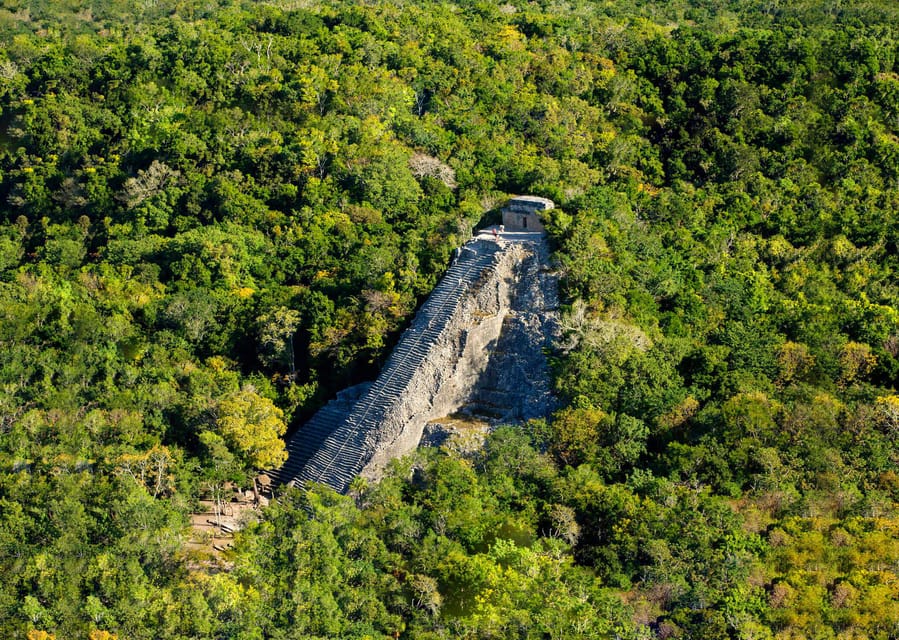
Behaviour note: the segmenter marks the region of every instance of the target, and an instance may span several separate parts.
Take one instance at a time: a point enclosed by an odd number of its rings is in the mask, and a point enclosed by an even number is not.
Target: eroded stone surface
[[[530,244],[530,254],[515,266],[516,282],[510,306],[505,312],[503,328],[495,347],[489,355],[488,364],[463,408],[465,412],[487,418],[492,422],[519,422],[547,416],[555,406],[550,385],[550,377],[546,355],[559,333],[558,302],[558,277],[549,270],[549,254],[544,242]]]

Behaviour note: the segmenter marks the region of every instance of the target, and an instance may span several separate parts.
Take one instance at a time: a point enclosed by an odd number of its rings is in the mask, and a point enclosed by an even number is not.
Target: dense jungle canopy
[[[703,0],[439,1],[3,0],[0,17],[0,636],[39,639],[562,638],[896,638],[899,634],[899,238],[899,8],[890,0]],[[188,515],[207,492],[246,479],[283,458],[282,438],[344,386],[371,377],[470,229],[513,193],[546,195],[559,205],[547,222],[563,284],[565,334],[552,363],[562,408],[549,420],[498,428],[478,451],[447,445],[396,462],[387,479],[343,497],[322,489],[287,492],[249,523],[215,569],[188,551]]]

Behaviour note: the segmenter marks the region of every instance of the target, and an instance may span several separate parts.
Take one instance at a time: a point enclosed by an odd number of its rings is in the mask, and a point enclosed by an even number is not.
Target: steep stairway
[[[309,482],[325,484],[340,492],[346,492],[350,484],[371,458],[379,441],[379,430],[390,412],[401,403],[414,376],[453,317],[469,290],[482,279],[501,254],[502,245],[489,241],[478,240],[469,243],[459,251],[455,260],[404,333],[378,378],[358,399],[349,412],[344,401],[331,403],[322,409],[291,438],[287,445],[289,460],[279,469],[268,473],[276,483],[301,486]]]

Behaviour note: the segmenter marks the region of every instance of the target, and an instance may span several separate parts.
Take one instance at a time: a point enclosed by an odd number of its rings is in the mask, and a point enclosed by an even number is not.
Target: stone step
[[[409,380],[404,377],[391,382],[383,387],[379,392],[385,397],[389,397],[390,399],[394,399],[400,395],[408,386]]]

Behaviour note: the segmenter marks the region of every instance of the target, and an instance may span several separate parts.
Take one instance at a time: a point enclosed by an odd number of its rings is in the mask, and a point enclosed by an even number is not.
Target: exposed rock
[[[460,415],[459,417],[449,417],[428,422],[425,426],[419,447],[444,447],[465,456],[470,456],[481,449],[485,439],[491,429],[491,423]]]
[[[548,269],[549,257],[545,243],[541,242],[529,246],[530,253],[515,267],[516,279],[510,306],[506,311],[500,336],[487,364],[462,412],[504,423],[524,421],[547,416],[556,406],[551,392],[549,372],[546,353],[559,334],[558,297],[558,277]]]

